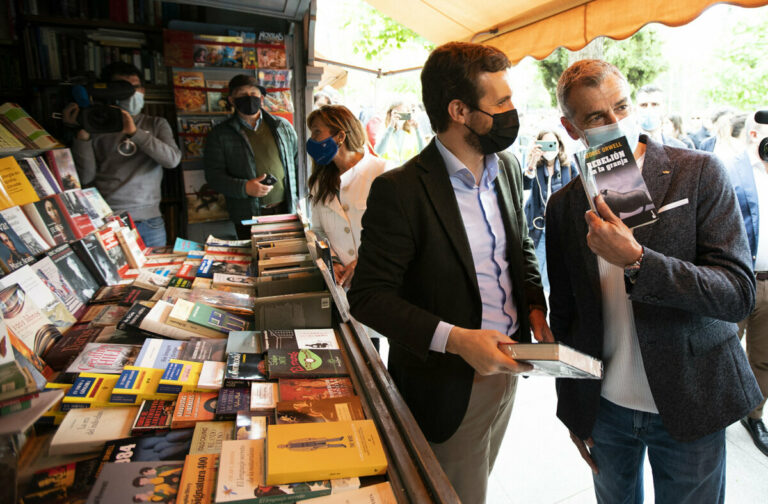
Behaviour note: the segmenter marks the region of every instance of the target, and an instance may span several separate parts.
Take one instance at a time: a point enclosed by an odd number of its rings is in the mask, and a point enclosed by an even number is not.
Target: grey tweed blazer
[[[755,285],[748,242],[734,192],[721,162],[710,153],[664,146],[642,136],[647,146],[642,174],[657,210],[674,202],[684,203],[661,213],[655,223],[633,230],[636,238],[646,251],[635,285],[627,288],[633,307],[638,340],[649,385],[663,423],[672,436],[682,441],[693,440],[721,429],[749,413],[763,398],[737,337],[737,323],[752,311],[755,301]],[[547,263],[551,287],[550,325],[556,339],[598,358],[602,356],[603,336],[602,302],[597,259],[586,245],[587,226],[583,214],[590,208],[579,177],[549,199],[546,216]],[[585,440],[591,434],[599,405],[601,381],[558,379],[558,416],[570,430]]]

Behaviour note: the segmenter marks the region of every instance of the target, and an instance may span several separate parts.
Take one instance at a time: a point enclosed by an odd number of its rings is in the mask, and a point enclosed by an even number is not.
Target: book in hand
[[[633,228],[653,223],[657,218],[656,210],[633,154],[625,136],[577,153],[575,157],[582,182],[592,210],[597,213],[594,201],[597,196],[601,195],[614,214],[622,220],[627,227]]]
[[[268,426],[267,441],[267,469],[266,484],[271,485],[287,484],[298,481],[310,481],[367,476],[384,474],[388,466],[382,443],[372,420],[358,420],[357,421],[272,425]]]
[[[532,375],[551,376],[559,378],[569,378],[602,379],[602,361],[561,343],[500,343],[499,348],[507,355],[513,359],[528,363],[534,367],[533,371],[523,374]]]

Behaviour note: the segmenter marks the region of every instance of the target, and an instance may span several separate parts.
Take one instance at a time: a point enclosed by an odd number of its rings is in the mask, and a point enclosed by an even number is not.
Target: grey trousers
[[[509,374],[482,376],[475,374],[468,409],[457,431],[444,443],[429,443],[437,458],[461,500],[464,504],[484,504],[486,497],[488,478],[491,472],[510,418],[516,390],[517,377]]]

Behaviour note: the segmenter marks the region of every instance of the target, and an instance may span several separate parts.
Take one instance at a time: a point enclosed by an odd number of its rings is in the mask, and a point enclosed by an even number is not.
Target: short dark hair
[[[647,84],[649,85],[645,85],[638,89],[637,94],[643,93],[644,94],[660,93],[664,93],[663,89],[657,85],[653,84]]]
[[[627,80],[618,68],[612,64],[602,60],[592,59],[584,59],[574,63],[563,72],[558,80],[557,91],[557,98],[562,113],[566,118],[571,118],[571,112],[568,107],[567,101],[570,94],[574,88],[583,86],[588,87],[599,87],[608,75],[613,75],[619,78],[626,83]]]
[[[464,42],[450,42],[434,49],[428,58],[421,72],[422,100],[433,130],[438,133],[445,131],[450,123],[448,105],[453,99],[458,99],[470,106],[475,107],[482,96],[476,82],[478,76],[482,71],[491,73],[505,70],[512,65],[506,55],[498,49],[490,46]]]
[[[111,63],[102,69],[101,78],[104,81],[111,81],[115,79],[115,77],[119,75],[124,76],[137,76],[143,86],[144,83],[143,74],[135,65],[121,61],[117,61],[112,63]]]
[[[252,75],[242,74],[237,74],[229,81],[228,86],[228,91],[231,96],[235,91],[235,90],[241,87],[252,86],[258,88],[264,97],[267,93],[267,89],[260,85],[258,79]]]

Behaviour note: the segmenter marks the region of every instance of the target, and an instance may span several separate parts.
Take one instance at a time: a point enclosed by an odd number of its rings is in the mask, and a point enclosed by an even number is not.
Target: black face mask
[[[261,97],[253,96],[249,95],[245,95],[234,99],[234,104],[236,109],[241,113],[248,116],[253,115],[259,112],[261,108]]]
[[[519,126],[519,119],[516,109],[497,114],[490,114],[482,110],[476,108],[474,109],[493,118],[492,128],[485,134],[481,135],[476,132],[466,124],[465,125],[472,133],[476,135],[481,147],[482,152],[486,155],[503,151],[513,144],[517,137]]]

